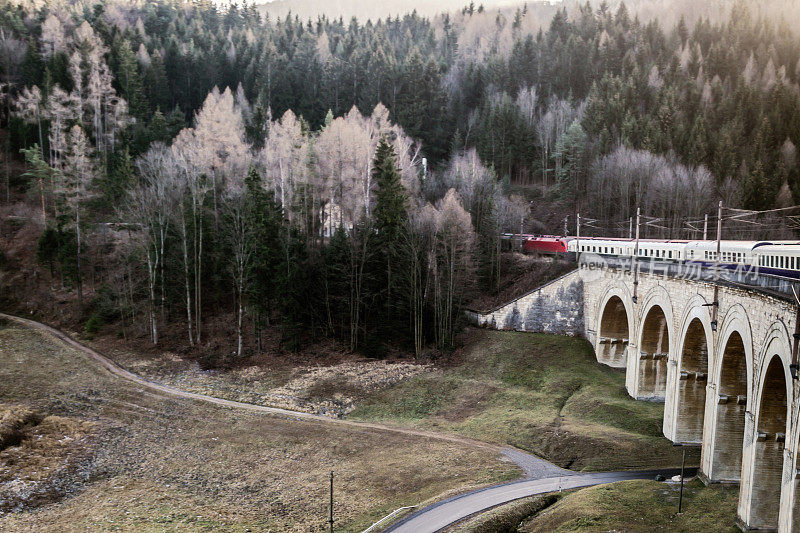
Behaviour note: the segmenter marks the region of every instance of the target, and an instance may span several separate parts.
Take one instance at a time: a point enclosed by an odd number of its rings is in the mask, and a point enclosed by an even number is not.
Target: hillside
[[[458,11],[470,4],[461,0],[393,0],[377,2],[366,0],[335,0],[322,2],[318,0],[273,0],[268,2],[260,3],[256,6],[260,12],[273,18],[285,18],[287,14],[296,15],[302,19],[310,19],[314,20],[319,16],[325,16],[332,20],[341,17],[347,22],[353,17],[357,17],[361,22],[405,15],[415,11],[421,16],[432,16],[451,11]],[[487,9],[523,4],[522,0],[487,0],[475,3],[476,8],[480,5]]]

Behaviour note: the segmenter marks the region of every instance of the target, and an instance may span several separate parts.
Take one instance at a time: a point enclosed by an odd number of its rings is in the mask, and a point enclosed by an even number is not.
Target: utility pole
[[[577,213],[576,218],[576,262],[579,263],[580,257],[580,228],[581,220],[580,213]]]
[[[719,304],[719,270],[720,262],[721,242],[722,220],[722,215],[723,205],[721,200],[718,206],[717,239],[717,243],[715,259],[715,270],[714,297],[712,305],[712,319],[711,323],[712,331],[716,331],[718,323],[717,321]]]
[[[629,217],[629,240],[633,239],[633,217]]]
[[[333,486],[334,474],[333,469],[330,473],[330,508],[329,506],[330,512],[329,519],[328,521],[330,525],[330,533],[333,533],[334,529],[333,508],[334,503],[333,496]]]
[[[640,220],[641,214],[640,209],[641,208],[637,207],[636,224],[636,232],[633,263],[634,271],[633,294],[632,300],[634,304],[637,303],[638,275],[638,260],[639,250],[640,228]]]
[[[707,212],[704,216],[704,223],[703,236],[703,240],[706,241],[707,240],[708,220],[708,215]]]
[[[791,287],[794,295],[796,306],[795,328],[793,336],[793,340],[791,356],[790,373],[793,379],[796,380],[800,378],[800,365],[798,362],[798,344],[800,341],[800,298],[798,297],[798,293],[794,286]]]
[[[686,448],[684,445],[683,450],[682,464],[681,468],[680,481],[679,505],[678,514],[682,513],[682,502],[684,482],[685,457],[686,455]]]
[[[567,237],[568,235],[568,216],[565,216],[564,219],[564,236]]]

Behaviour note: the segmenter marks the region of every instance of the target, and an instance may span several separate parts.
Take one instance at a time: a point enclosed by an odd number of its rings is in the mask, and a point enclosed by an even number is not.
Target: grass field
[[[96,445],[87,480],[73,488],[66,497],[20,512],[0,514],[0,531],[136,530],[141,531],[224,529],[228,530],[319,531],[327,519],[328,472],[335,470],[336,526],[338,531],[356,531],[396,508],[489,483],[515,478],[519,471],[484,449],[407,435],[262,415],[164,396],[109,375],[82,354],[44,334],[5,323],[0,325],[0,402],[20,404],[48,414],[88,423],[97,430]]]
[[[698,479],[688,483],[684,488],[683,513],[677,514],[679,488],[677,484],[667,484],[654,481],[621,481],[621,482],[579,490],[565,495],[557,503],[523,522],[516,530],[527,533],[630,531],[697,532],[701,531],[732,532],[739,531],[735,523],[738,488],[719,485],[704,486]]]
[[[672,446],[662,435],[663,404],[635,401],[624,391],[624,373],[597,363],[590,344],[582,339],[550,335],[471,329],[465,345],[449,367],[419,375],[365,398],[349,418],[373,421],[392,422],[400,425],[452,432],[482,440],[513,445],[541,456],[561,466],[579,470],[603,470],[680,466],[681,450]],[[697,463],[700,455],[696,449],[690,449],[686,463]]]

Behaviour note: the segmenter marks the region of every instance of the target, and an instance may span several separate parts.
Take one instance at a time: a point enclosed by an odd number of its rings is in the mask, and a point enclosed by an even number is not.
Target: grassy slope
[[[395,508],[482,484],[509,479],[517,474],[516,468],[498,461],[491,452],[428,439],[266,416],[165,397],[112,377],[77,352],[43,334],[0,323],[0,402],[21,403],[55,415],[74,417],[95,422],[100,429],[97,453],[90,482],[64,500],[32,510],[0,516],[0,531],[38,530],[63,531],[93,529],[151,531],[170,529],[201,529],[299,531],[320,530],[327,516],[328,476],[331,469],[336,471],[336,513],[338,530],[358,530]]]
[[[669,485],[653,481],[626,481],[584,489],[564,495],[556,504],[522,523],[517,531],[531,533],[569,531],[591,532],[620,531],[643,531],[695,532],[702,531],[731,532],[739,531],[735,523],[738,488],[719,485],[704,486],[700,481],[695,480],[687,484],[684,490],[683,513],[677,514],[678,495],[679,487],[674,484]]]
[[[510,444],[535,453],[565,467],[590,470],[643,468],[680,465],[680,451],[663,438],[661,431],[663,404],[634,401],[624,391],[624,373],[597,363],[590,345],[585,340],[551,335],[479,330],[471,330],[466,346],[458,356],[460,362],[449,368],[410,379],[370,397],[349,417],[364,420],[392,421],[404,425],[449,431],[488,441]],[[692,449],[687,456],[690,462],[698,462],[698,451]]]

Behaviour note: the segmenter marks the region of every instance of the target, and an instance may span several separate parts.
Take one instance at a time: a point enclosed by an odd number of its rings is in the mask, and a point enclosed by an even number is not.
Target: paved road
[[[653,479],[658,474],[672,476],[680,473],[679,469],[596,473],[583,473],[571,472],[567,475],[531,480],[518,481],[482,489],[446,500],[417,511],[386,530],[385,533],[434,533],[474,514],[508,502],[529,496],[562,490],[584,487],[624,480],[639,479]],[[694,475],[697,469],[686,469],[686,475]]]
[[[502,454],[515,463],[524,471],[524,479],[539,479],[551,477],[575,475],[576,472],[561,468],[554,464],[539,457],[515,448],[508,447],[502,450]]]
[[[158,392],[197,401],[207,402],[226,407],[260,412],[289,418],[310,420],[412,435],[454,442],[461,444],[495,450],[517,464],[525,474],[524,480],[478,490],[431,505],[409,516],[385,531],[417,533],[434,532],[473,514],[523,497],[566,489],[582,487],[628,479],[642,479],[653,478],[658,473],[673,475],[678,471],[620,472],[582,474],[563,469],[543,459],[511,447],[502,447],[466,438],[421,430],[412,430],[378,424],[349,421],[283,409],[229,400],[185,391],[148,380],[123,368],[95,350],[77,341],[62,331],[42,323],[20,317],[0,313],[0,317],[46,332],[84,353],[112,374]]]

